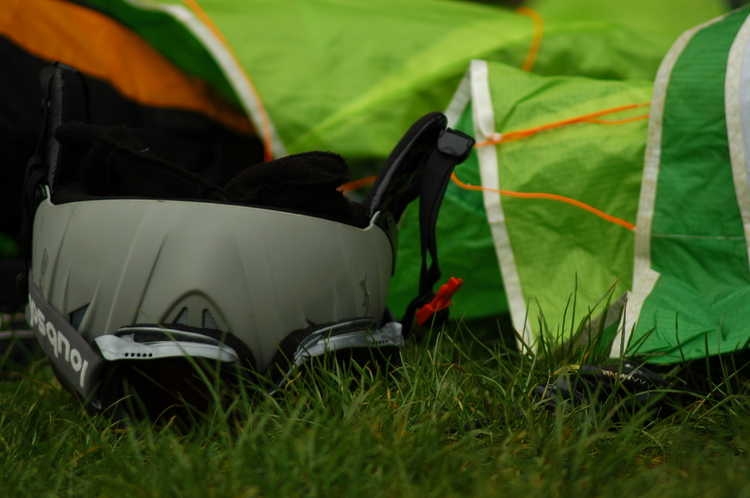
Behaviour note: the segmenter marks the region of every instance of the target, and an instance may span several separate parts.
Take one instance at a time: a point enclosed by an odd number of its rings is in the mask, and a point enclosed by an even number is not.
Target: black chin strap
[[[418,309],[431,301],[435,296],[433,288],[442,275],[439,267],[436,236],[436,226],[439,210],[452,173],[456,165],[460,164],[469,156],[475,142],[473,138],[459,131],[448,128],[440,134],[437,144],[427,160],[422,179],[420,194],[420,230],[422,263],[420,273],[419,294],[410,302],[402,319],[403,333],[405,337],[410,331],[415,314]],[[428,252],[430,261],[429,268],[427,260]]]

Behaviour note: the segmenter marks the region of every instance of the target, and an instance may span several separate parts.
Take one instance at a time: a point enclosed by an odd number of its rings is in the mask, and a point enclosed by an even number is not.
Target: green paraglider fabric
[[[222,35],[212,38],[212,29],[180,1],[90,0],[93,5],[128,25],[179,67],[210,82],[217,90],[240,104],[244,98],[238,80],[243,69],[250,78],[287,152],[330,150],[341,154],[364,174],[373,174],[409,125],[421,115],[446,108],[471,59],[476,58],[497,61],[521,68],[536,29],[531,18],[507,9],[475,3],[438,0],[287,0],[276,2],[261,0],[200,0],[199,5]],[[585,19],[545,22],[543,40],[533,71],[545,75],[575,75],[608,79],[653,79],[661,59],[673,41],[673,36],[612,23],[610,17],[595,11]],[[240,69],[229,67],[234,53]],[[646,8],[641,17],[654,17],[654,13]],[[670,25],[672,18],[658,17],[659,21]]]
[[[746,237],[737,198],[727,131],[742,134],[727,122],[725,88],[730,78],[727,60],[739,30],[745,24],[750,11],[743,9],[696,32],[681,52],[670,73],[661,85],[665,85],[666,95],[661,127],[661,149],[650,233],[643,234],[650,239],[651,273],[658,277],[642,305],[635,330],[630,338],[630,354],[640,354],[655,362],[668,363],[699,358],[714,354],[731,352],[747,346],[747,325],[750,319],[750,272]]]
[[[633,233],[579,208],[551,200],[502,197],[498,205],[505,217],[502,230],[506,230],[515,267],[504,267],[503,251],[490,227],[482,192],[463,190],[454,184],[448,188],[438,223],[438,239],[443,275],[464,278],[464,286],[454,297],[457,313],[468,318],[510,310],[517,330],[527,329],[530,340],[543,332],[570,334],[572,326],[602,300],[597,313],[608,300],[629,289],[632,282]],[[455,171],[462,182],[483,186],[481,168],[497,168],[500,188],[513,191],[552,193],[576,199],[617,217],[634,223],[638,203],[647,121],[643,119],[618,125],[582,123],[539,133],[527,139],[487,146],[497,148],[497,164],[479,164],[476,153]],[[488,63],[488,80],[496,133],[521,130],[623,105],[646,103],[651,99],[651,82],[639,80],[619,81],[569,77],[545,77],[529,74],[499,63]],[[397,275],[393,283],[391,303],[396,310],[402,297],[408,295],[408,283],[416,278],[399,275],[399,271],[408,272],[418,254],[418,246],[403,242],[400,249]],[[401,225],[401,240],[413,240],[416,229],[416,210],[411,207]],[[469,105],[457,127],[473,133],[473,106]],[[615,120],[647,114],[648,107],[621,112],[605,118]],[[499,271],[505,276],[515,276],[520,284],[514,287],[500,286]]]

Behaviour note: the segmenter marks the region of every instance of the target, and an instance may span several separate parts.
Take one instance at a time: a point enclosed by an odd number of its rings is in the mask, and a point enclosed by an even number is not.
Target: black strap
[[[105,360],[98,354],[94,350],[85,339],[66,319],[63,315],[46,301],[37,287],[32,282],[29,286],[29,303],[27,311],[27,320],[37,336],[38,341],[44,351],[58,371],[69,385],[68,387],[80,395],[82,399],[90,401],[95,391]]]
[[[448,128],[440,134],[437,145],[431,153],[426,163],[422,179],[420,194],[420,230],[422,263],[420,272],[419,293],[408,306],[401,322],[403,326],[403,332],[405,336],[409,333],[416,311],[434,298],[433,286],[438,282],[441,276],[441,272],[439,267],[436,234],[436,226],[439,210],[452,173],[456,165],[462,163],[470,154],[475,142],[473,138],[459,131]],[[430,262],[428,268],[428,253]]]
[[[422,117],[413,124],[398,143],[389,156],[363,204],[371,217],[377,212],[386,212],[391,214],[396,222],[399,221],[408,204],[417,198],[419,194],[420,183],[426,157],[434,147],[441,133],[446,129],[447,119],[443,113],[433,112]]]
[[[42,97],[42,129],[34,154],[27,163],[24,185],[20,240],[23,259],[26,263],[26,268],[17,276],[17,285],[20,295],[25,297],[28,293],[28,277],[31,264],[33,220],[36,209],[45,196],[44,185],[48,185],[52,191],[61,178],[60,165],[68,160],[69,152],[62,148],[54,137],[54,133],[59,125],[67,121],[74,120],[89,121],[88,87],[84,76],[72,67],[56,62],[41,71],[39,75]]]

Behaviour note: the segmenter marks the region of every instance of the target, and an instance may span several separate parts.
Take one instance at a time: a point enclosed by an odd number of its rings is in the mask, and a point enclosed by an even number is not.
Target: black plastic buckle
[[[474,145],[475,141],[472,137],[460,131],[448,128],[441,132],[438,139],[437,148],[441,153],[447,156],[458,159],[458,163],[465,161],[470,154]]]

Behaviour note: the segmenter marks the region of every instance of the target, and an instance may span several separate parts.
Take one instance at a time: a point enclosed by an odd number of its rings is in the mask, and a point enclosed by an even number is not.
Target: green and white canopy
[[[91,4],[130,27],[172,62],[189,73],[207,81],[222,94],[245,108],[260,131],[271,124],[275,155],[318,149],[338,152],[352,162],[364,161],[379,165],[412,122],[425,113],[446,108],[471,59],[498,61],[521,68],[536,30],[531,18],[507,9],[464,1],[430,0],[199,0],[199,11],[194,0],[86,0]],[[720,0],[681,0],[690,7],[664,19],[658,9],[635,9],[628,25],[612,23],[631,0],[608,0],[606,9],[590,9],[585,19],[555,21],[561,14],[553,8],[545,21],[544,38],[533,71],[547,75],[575,75],[611,79],[636,78],[653,79],[659,63],[673,41],[671,34],[635,27],[640,23],[687,27],[712,17]],[[582,0],[564,0],[572,8]],[[660,0],[655,3],[672,5],[675,0]]]
[[[635,354],[645,355],[659,362],[672,362],[700,358],[710,354],[728,353],[747,346],[750,336],[750,193],[748,176],[750,172],[750,37],[749,9],[742,9],[689,30],[674,45],[662,63],[655,83],[635,241],[634,284],[620,332],[613,345],[612,355]]]
[[[636,108],[610,115],[607,125],[597,120],[584,120],[568,126],[556,126],[524,139],[478,146],[475,154],[456,170],[461,181],[485,188],[481,193],[450,185],[437,227],[444,273],[457,276],[470,275],[455,300],[459,314],[470,316],[510,311],[515,329],[522,331],[525,343],[533,344],[544,332],[569,337],[583,314],[603,312],[604,304],[628,290],[626,303],[611,348],[612,357],[636,356],[664,364],[744,349],[750,344],[750,54],[750,9],[744,8],[695,27],[678,39],[663,61],[654,88],[648,81],[530,75],[496,62],[474,60],[448,111],[455,125],[483,142],[601,111],[651,101],[649,121],[626,119],[644,111]],[[580,201],[635,225],[633,232],[575,207],[545,199],[522,199],[498,195],[498,189],[556,194]],[[402,244],[399,256],[402,268],[411,268],[418,253],[408,244]],[[402,225],[402,237],[410,241],[416,233],[416,214],[409,211]],[[397,298],[403,291],[398,277],[392,291]]]

